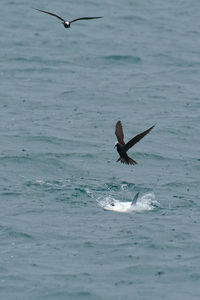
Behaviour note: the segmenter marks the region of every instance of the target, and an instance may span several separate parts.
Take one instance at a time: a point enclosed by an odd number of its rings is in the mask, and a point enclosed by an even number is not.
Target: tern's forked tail
[[[117,162],[121,161],[119,162],[127,164],[129,165],[133,165],[138,163],[129,157],[128,157],[127,161],[125,158],[121,157],[119,157],[117,161]]]

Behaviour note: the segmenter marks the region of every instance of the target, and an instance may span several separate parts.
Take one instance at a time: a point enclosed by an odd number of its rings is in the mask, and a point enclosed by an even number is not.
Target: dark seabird
[[[95,19],[104,18],[102,17],[83,17],[75,19],[71,21],[67,21],[62,18],[59,16],[50,12],[49,12],[42,10],[34,8],[34,9],[47,14],[54,16],[61,20],[65,28],[69,28],[71,24],[71,23],[81,20],[86,20]]]
[[[124,135],[122,126],[121,121],[118,121],[116,124],[115,130],[115,134],[117,138],[118,142],[115,143],[115,147],[117,147],[117,150],[120,156],[118,160],[116,162],[121,161],[121,163],[130,164],[134,165],[138,163],[132,159],[127,155],[127,151],[133,146],[137,143],[147,134],[153,129],[156,124],[155,124],[151,127],[145,131],[139,134],[134,137],[129,141],[125,144],[124,139]]]

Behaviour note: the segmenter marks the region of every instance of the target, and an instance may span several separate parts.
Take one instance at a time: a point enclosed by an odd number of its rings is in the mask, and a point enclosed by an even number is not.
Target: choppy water
[[[1,1],[0,32],[1,37],[0,60],[0,229],[1,236],[0,251],[0,299],[84,299],[187,300],[199,299],[200,265],[199,219],[200,215],[199,193],[200,179],[199,137],[200,111],[200,56],[200,2],[196,0],[190,1],[157,0],[143,1],[68,1],[60,0],[55,3],[36,1]],[[139,163],[135,166],[125,166],[115,162],[118,156],[113,148],[115,140],[114,127],[118,118],[123,122],[126,140],[157,122],[152,132],[130,151],[130,155]],[[32,10],[31,7],[49,10],[71,19],[81,16],[103,15],[104,19],[73,23],[71,29],[66,30],[57,19]],[[104,204],[111,200],[118,204],[130,202],[139,190],[143,208],[145,203],[147,209],[134,209],[126,214],[104,210]]]

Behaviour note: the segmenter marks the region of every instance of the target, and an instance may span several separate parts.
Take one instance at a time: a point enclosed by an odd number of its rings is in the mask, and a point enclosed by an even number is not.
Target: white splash
[[[87,195],[92,198],[93,198],[93,194],[87,187],[85,190]]]
[[[105,210],[107,210],[124,213],[135,212],[149,211],[154,209],[154,208],[159,206],[159,202],[155,200],[155,196],[154,193],[146,193],[148,194],[144,194],[142,197],[138,197],[136,204],[130,204],[132,203],[131,201],[127,202],[121,201],[109,196],[105,198],[102,200],[98,200],[99,205]]]

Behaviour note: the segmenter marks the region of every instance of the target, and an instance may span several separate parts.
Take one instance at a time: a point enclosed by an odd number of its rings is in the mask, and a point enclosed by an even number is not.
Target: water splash
[[[150,211],[159,206],[159,202],[155,200],[155,195],[152,191],[151,193],[147,193],[140,197],[139,195],[137,202],[135,202],[137,203],[132,205],[132,201],[121,201],[113,197],[109,196],[106,197],[102,199],[98,199],[97,201],[100,207],[101,207],[105,210],[107,210],[124,213]]]

